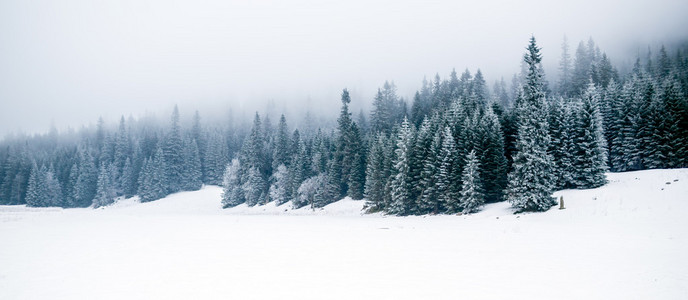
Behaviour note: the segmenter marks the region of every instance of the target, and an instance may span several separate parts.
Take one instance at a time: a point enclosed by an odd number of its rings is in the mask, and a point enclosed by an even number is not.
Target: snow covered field
[[[379,215],[361,215],[362,201],[342,200],[314,213],[308,209],[290,210],[287,206],[239,207],[226,210],[220,208],[220,187],[207,187],[200,191],[179,193],[158,201],[141,204],[131,198],[102,209],[42,209],[0,205],[0,299],[401,299],[686,299],[688,287],[688,169],[631,172],[609,175],[610,184],[600,189],[559,191],[556,196],[564,195],[566,210],[554,208],[545,213],[513,215],[507,203],[490,204],[479,213],[467,216],[386,217]]]

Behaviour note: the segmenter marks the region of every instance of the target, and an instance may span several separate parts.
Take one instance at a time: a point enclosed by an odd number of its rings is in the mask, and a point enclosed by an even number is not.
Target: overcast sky
[[[543,49],[545,68],[556,68],[563,34],[567,35],[574,51],[577,42],[590,36],[618,63],[651,44],[674,41],[688,37],[688,0],[627,1],[508,1],[284,1],[42,1],[0,0],[0,135],[19,130],[30,133],[47,131],[52,121],[60,128],[94,123],[100,115],[113,122],[122,114],[138,116],[146,112],[167,112],[177,103],[183,112],[201,108],[201,113],[228,109],[262,109],[266,100],[272,100],[280,107],[338,110],[340,89],[349,87],[354,103],[371,102],[377,88],[386,80],[395,80],[401,96],[409,97],[419,87],[424,75],[431,77],[438,71],[444,78],[454,66],[458,71],[482,69],[490,84],[503,75],[507,80],[516,72],[529,36],[534,33]]]

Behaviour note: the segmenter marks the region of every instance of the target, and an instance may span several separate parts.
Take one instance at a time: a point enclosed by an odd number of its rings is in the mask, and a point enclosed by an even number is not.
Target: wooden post
[[[560,196],[560,200],[559,203],[560,201],[559,205],[560,204],[559,208],[560,210],[565,209],[564,203],[563,196]]]

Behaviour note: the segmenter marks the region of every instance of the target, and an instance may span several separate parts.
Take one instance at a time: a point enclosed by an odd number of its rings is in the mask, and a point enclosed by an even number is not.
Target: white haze
[[[467,67],[473,73],[480,67],[490,83],[502,76],[508,81],[519,68],[519,62],[529,37],[534,34],[543,48],[545,66],[551,79],[555,75],[562,37],[567,34],[573,52],[578,41],[592,36],[600,47],[610,55],[614,63],[630,60],[650,45],[685,40],[688,26],[688,0],[644,1],[471,1],[178,1],[0,1],[0,135],[20,130],[26,132],[46,132],[53,121],[58,128],[75,127],[95,122],[99,115],[112,123],[121,115],[142,115],[148,112],[167,113],[175,103],[186,113],[199,108],[202,115],[222,115],[231,108],[235,111],[264,110],[268,101],[275,103],[277,109],[337,113],[341,88],[351,89],[354,108],[368,108],[377,88],[386,80],[395,81],[401,95],[408,99],[420,86],[423,76],[432,77],[437,71],[445,78],[454,66],[460,74]]]

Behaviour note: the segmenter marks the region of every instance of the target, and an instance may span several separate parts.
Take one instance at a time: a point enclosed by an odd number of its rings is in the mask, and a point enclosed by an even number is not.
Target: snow
[[[178,193],[157,201],[142,203],[136,198],[120,200],[111,206],[95,209],[27,208],[23,206],[0,206],[0,299],[338,299],[680,299],[688,295],[688,218],[688,169],[644,171],[608,174],[609,184],[599,189],[558,191],[555,195],[564,197],[566,209],[553,208],[546,212],[515,215],[507,203],[489,204],[473,215],[394,217],[360,214],[364,202],[345,199],[314,211],[308,208],[292,209],[288,204],[220,209],[220,187],[208,186],[199,191]]]

